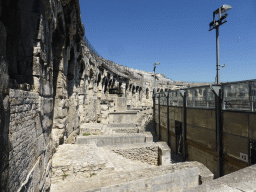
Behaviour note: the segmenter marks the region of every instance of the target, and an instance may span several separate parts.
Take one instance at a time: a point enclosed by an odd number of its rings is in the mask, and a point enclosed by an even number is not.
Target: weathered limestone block
[[[6,35],[7,35],[5,27],[1,21],[0,24],[0,75],[1,73],[0,80],[0,92],[4,92],[4,90],[8,88],[9,83],[8,66],[6,58]]]
[[[33,75],[40,77],[42,76],[42,65],[40,61],[40,57],[34,56],[33,57]]]
[[[121,149],[111,150],[114,152],[125,157],[134,161],[138,161],[145,162],[152,165],[158,165],[158,146],[146,146],[144,147],[140,147],[128,149]]]
[[[63,118],[67,116],[68,114],[68,110],[69,109],[60,107],[56,107],[55,106],[54,111],[55,118]]]

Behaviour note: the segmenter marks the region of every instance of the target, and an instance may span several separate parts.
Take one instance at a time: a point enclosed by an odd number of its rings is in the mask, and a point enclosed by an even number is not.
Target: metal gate
[[[250,139],[249,142],[249,161],[250,165],[256,164],[256,141],[252,139]]]
[[[182,156],[183,145],[182,138],[182,122],[178,121],[175,121],[175,127],[176,143],[176,153],[177,155],[181,155]]]

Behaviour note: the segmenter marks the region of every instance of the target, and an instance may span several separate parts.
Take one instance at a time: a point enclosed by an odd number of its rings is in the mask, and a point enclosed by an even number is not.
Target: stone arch
[[[140,87],[138,86],[136,86],[136,92],[138,92]]]
[[[139,101],[143,100],[142,99],[142,88],[140,86],[138,90],[139,94]]]
[[[136,88],[133,84],[132,89],[132,95],[134,95],[136,91]]]
[[[85,64],[84,60],[81,60],[80,64],[79,75],[79,79],[84,79],[85,71]]]
[[[74,60],[75,54],[73,46],[70,51],[70,58],[68,62],[68,68],[67,77],[69,81],[74,79],[75,75],[75,58]]]
[[[198,97],[198,90],[196,89],[194,89],[194,96],[197,97]]]
[[[150,89],[146,88],[146,99],[149,99],[149,90]]]
[[[89,76],[90,84],[92,81],[94,76],[94,72],[93,68],[90,68],[89,72]]]
[[[108,87],[109,81],[107,77],[106,78],[105,83],[104,92],[105,94],[108,90],[109,86]]]
[[[100,71],[98,74],[97,81],[97,85],[98,87],[102,79],[102,75]]]
[[[133,85],[131,83],[129,86],[129,90],[132,91],[132,89]]]

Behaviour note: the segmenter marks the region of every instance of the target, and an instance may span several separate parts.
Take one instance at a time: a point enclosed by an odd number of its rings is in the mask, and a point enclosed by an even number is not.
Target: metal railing
[[[248,80],[246,81],[224,83],[221,84],[222,96],[222,110],[243,110],[250,111],[254,112],[256,107],[256,80]],[[186,102],[186,107],[191,108],[215,108],[215,96],[211,84],[206,86],[192,87],[184,89],[187,93]],[[160,105],[167,105],[167,92],[169,93],[169,106],[183,106],[183,98],[181,94],[180,90],[171,90],[166,92],[156,93],[156,98],[160,96]],[[157,98],[155,103],[158,104]]]

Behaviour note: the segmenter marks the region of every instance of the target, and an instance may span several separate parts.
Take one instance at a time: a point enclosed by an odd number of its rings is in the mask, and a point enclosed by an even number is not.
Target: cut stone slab
[[[124,122],[124,124],[120,123],[114,123],[110,124],[107,124],[107,127],[136,127],[136,124],[129,123],[125,124]]]
[[[84,123],[86,124],[82,124],[80,127],[80,135],[83,135],[84,133],[89,134],[87,133],[94,134],[104,134],[105,131],[104,126],[103,124],[97,123]]]
[[[52,183],[54,183],[63,180],[70,180],[76,178],[85,178],[90,177],[93,173],[95,174],[99,172],[106,171],[110,171],[114,170],[114,166],[108,159],[102,150],[99,150],[96,145],[81,145],[67,144],[63,144],[58,147],[57,151],[54,155],[52,159]]]
[[[239,191],[239,192],[244,191],[255,191],[256,189],[256,165],[252,165],[252,166],[247,167],[238,171],[234,172],[219,178],[208,182],[192,189],[186,191],[191,192],[213,192],[230,191],[234,192]]]
[[[84,191],[82,192],[100,191],[104,192],[111,191],[151,191],[157,192],[158,191],[173,191],[177,192],[182,191],[185,189],[192,188],[198,185],[198,181],[199,169],[195,166],[193,162],[189,162],[185,163],[179,163],[167,166],[161,166],[152,168],[140,169],[133,171],[114,171],[113,173],[109,174],[94,175],[90,178],[83,180],[62,181],[55,183],[51,185],[51,192],[68,192],[70,191],[77,192]]]
[[[121,134],[115,133],[117,134],[109,135],[96,135],[82,136],[78,136],[76,139],[76,144],[95,144],[98,146],[119,145],[128,144],[138,143],[141,143],[152,142],[151,139],[152,135],[148,134],[139,133],[135,134]]]

